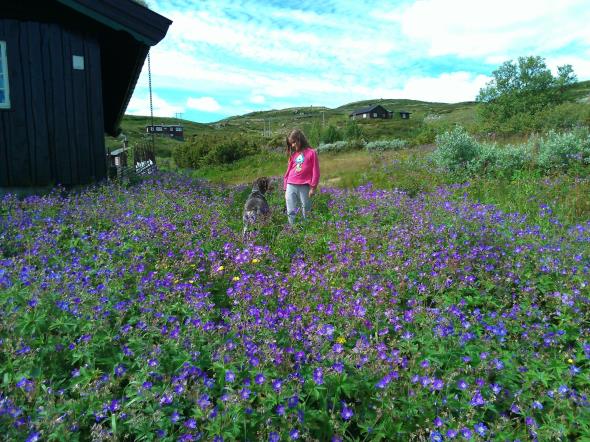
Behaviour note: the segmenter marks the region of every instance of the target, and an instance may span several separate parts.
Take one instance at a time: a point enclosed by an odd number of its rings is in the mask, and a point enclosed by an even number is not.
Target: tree
[[[330,124],[327,128],[322,131],[322,137],[321,141],[328,144],[343,140],[342,139],[342,135],[340,131],[335,126],[331,125]]]
[[[563,102],[563,92],[566,87],[576,82],[576,78],[571,65],[558,66],[558,74],[556,78],[547,67],[543,58],[538,56],[529,56],[527,57],[519,57],[517,64],[512,61],[505,62],[496,70],[492,73],[493,79],[480,90],[476,99],[480,104],[480,115],[485,123],[494,129],[521,130],[533,120],[535,114],[550,106],[554,106]]]
[[[347,123],[345,127],[345,139],[348,141],[354,141],[359,140],[363,138],[363,133],[362,129],[359,124],[355,121],[351,119]]]

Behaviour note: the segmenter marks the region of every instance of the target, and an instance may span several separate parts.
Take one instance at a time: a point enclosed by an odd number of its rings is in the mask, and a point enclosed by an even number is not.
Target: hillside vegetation
[[[411,147],[434,143],[436,136],[459,125],[478,138],[492,138],[500,142],[524,141],[531,131],[503,132],[492,132],[478,120],[478,110],[481,105],[475,102],[466,102],[450,104],[401,99],[377,99],[349,103],[336,108],[309,106],[256,112],[227,118],[214,123],[204,124],[175,118],[154,118],[155,124],[183,124],[186,141],[180,141],[162,137],[155,137],[156,153],[162,167],[175,169],[177,166],[171,158],[175,149],[205,138],[248,140],[264,151],[278,151],[282,149],[285,136],[291,128],[298,127],[308,134],[312,144],[317,146],[328,129],[333,129],[340,138],[344,138],[347,127],[350,123],[349,115],[351,111],[373,104],[378,104],[395,113],[393,119],[356,120],[365,141],[392,139],[405,140]],[[590,124],[590,81],[583,81],[568,87],[564,92],[564,103],[538,116],[538,131],[546,128],[565,129],[573,126]],[[146,137],[145,127],[150,124],[150,117],[125,115],[122,122],[123,133],[128,137],[131,145]],[[107,137],[107,146],[111,149],[121,146],[121,140]],[[412,112],[409,121],[399,118],[399,111]]]

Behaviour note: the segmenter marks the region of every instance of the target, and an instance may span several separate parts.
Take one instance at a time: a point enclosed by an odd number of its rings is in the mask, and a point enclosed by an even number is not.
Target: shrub
[[[552,130],[546,136],[539,141],[539,151],[538,162],[539,166],[545,169],[560,168],[564,168],[574,161],[590,162],[590,137],[587,127],[573,131],[564,133],[558,133]]]
[[[403,149],[408,147],[408,143],[406,140],[398,139],[394,139],[390,140],[383,140],[373,141],[366,144],[365,148],[369,151],[395,151]]]
[[[318,153],[331,152],[342,152],[350,149],[350,144],[345,141],[338,141],[331,143],[323,143],[318,146],[317,151]]]
[[[353,120],[349,120],[346,125],[345,130],[345,138],[347,141],[358,140],[363,139],[363,131],[361,127],[357,122]]]
[[[479,150],[479,145],[477,141],[466,132],[464,128],[457,126],[452,131],[448,131],[436,137],[436,141],[437,147],[433,154],[433,158],[436,164],[440,167],[451,171],[455,171],[466,166],[471,161],[476,157]]]
[[[590,108],[587,104],[568,102],[549,108],[538,114],[537,129],[551,129],[562,130],[571,129],[581,125],[586,125],[590,124]]]
[[[433,144],[435,141],[437,136],[444,133],[444,132],[451,131],[453,127],[448,120],[439,121],[441,119],[435,119],[431,117],[423,123],[419,128],[419,130],[413,137],[409,142],[413,145]]]
[[[518,170],[524,169],[527,164],[533,163],[533,146],[531,142],[523,145],[510,145],[502,147],[495,144],[487,143],[480,143],[477,154],[468,164],[467,168],[471,174],[490,174],[511,175]]]
[[[223,164],[227,164],[255,153],[260,149],[261,142],[257,139],[248,137],[207,136],[203,136],[182,144],[176,147],[173,153],[173,157],[176,164],[182,168],[194,168],[194,169],[208,165]]]
[[[322,142],[325,143],[334,143],[342,140],[344,138],[343,137],[341,133],[335,126],[331,125],[330,125],[322,131]]]

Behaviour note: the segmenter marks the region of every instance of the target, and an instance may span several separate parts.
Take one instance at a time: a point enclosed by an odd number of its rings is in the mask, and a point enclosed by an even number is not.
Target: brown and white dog
[[[244,206],[243,217],[243,236],[245,237],[249,228],[267,221],[270,216],[270,208],[264,194],[269,190],[270,180],[266,177],[260,177],[255,180],[253,184],[252,190]]]

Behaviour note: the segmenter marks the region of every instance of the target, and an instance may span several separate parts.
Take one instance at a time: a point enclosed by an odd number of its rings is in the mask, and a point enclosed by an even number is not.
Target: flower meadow
[[[286,225],[281,191],[271,193],[272,221],[248,238],[241,237],[241,210],[250,188],[218,186],[172,174],[160,174],[128,187],[113,184],[92,187],[76,193],[55,192],[43,197],[3,197],[0,214],[0,428],[6,440],[95,440],[230,441],[339,440],[476,440],[590,440],[590,317],[589,312],[590,222],[565,225],[552,215],[549,203],[540,205],[537,221],[470,200],[456,184],[413,196],[397,190],[379,190],[369,184],[352,189],[323,188],[314,199],[314,216],[291,228]]]

